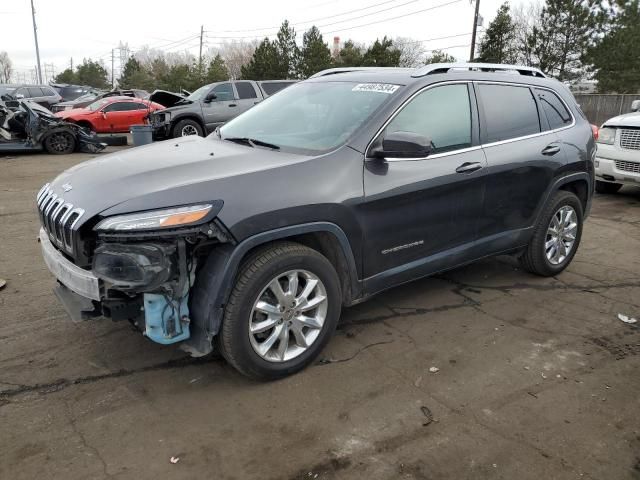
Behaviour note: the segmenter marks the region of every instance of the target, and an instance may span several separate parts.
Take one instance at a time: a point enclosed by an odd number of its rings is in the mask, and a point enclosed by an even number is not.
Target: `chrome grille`
[[[640,163],[638,162],[623,161],[615,160],[615,168],[621,171],[635,173],[640,174]]]
[[[620,146],[625,149],[640,150],[640,129],[626,129],[622,128],[620,132]]]
[[[51,240],[55,245],[71,254],[73,253],[73,228],[84,213],[84,210],[64,201],[63,197],[56,195],[47,183],[37,194],[37,205],[41,224],[48,234]]]

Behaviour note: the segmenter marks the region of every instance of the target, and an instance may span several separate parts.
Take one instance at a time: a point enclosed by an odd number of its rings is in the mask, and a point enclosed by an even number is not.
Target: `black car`
[[[509,253],[518,256],[527,270],[548,277],[562,272],[576,254],[593,193],[595,144],[590,126],[567,88],[532,67],[480,64],[436,64],[417,69],[332,69],[290,87],[250,109],[205,138],[191,136],[138,148],[73,167],[42,188],[36,197],[42,224],[40,236],[45,261],[59,281],[56,292],[73,319],[105,316],[115,320],[129,320],[151,340],[163,344],[178,343],[195,357],[216,349],[243,374],[269,380],[299,371],[316,357],[332,335],[342,308],[362,301],[385,289],[492,255]]]

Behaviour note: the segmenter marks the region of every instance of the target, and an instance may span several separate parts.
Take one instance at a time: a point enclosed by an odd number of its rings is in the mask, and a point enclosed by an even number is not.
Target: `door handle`
[[[227,106],[231,107],[235,107],[238,105],[236,104],[230,104]]]
[[[454,170],[458,173],[471,173],[478,170],[482,168],[482,164],[479,162],[466,162],[461,165]]]
[[[544,148],[541,153],[544,155],[551,156],[556,154],[556,153],[560,152],[560,146],[552,144]]]

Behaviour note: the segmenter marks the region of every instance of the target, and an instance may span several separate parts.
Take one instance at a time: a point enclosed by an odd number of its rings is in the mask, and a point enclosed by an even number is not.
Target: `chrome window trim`
[[[394,157],[384,158],[389,162],[418,161],[444,157],[472,151],[529,139],[562,131],[574,127],[576,123],[575,116],[564,99],[551,88],[524,83],[481,80],[483,81],[467,80],[454,80],[441,82],[428,85],[415,92],[400,105],[396,110],[376,133],[365,149],[365,161],[369,161],[375,159],[369,155],[369,149],[388,125],[403,108],[414,98],[425,90],[439,86],[451,84],[491,84],[540,89],[548,91],[555,95],[563,104],[571,116],[572,120],[571,124],[555,129],[547,130],[532,134],[489,143],[484,143],[474,146],[417,158],[398,158]],[[542,113],[538,111],[538,116]]]

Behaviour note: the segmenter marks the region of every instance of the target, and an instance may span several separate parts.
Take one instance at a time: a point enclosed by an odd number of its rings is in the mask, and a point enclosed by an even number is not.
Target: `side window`
[[[134,110],[145,110],[149,108],[148,105],[145,104],[140,102],[141,103],[133,103],[131,109]]]
[[[44,96],[43,95],[43,93],[41,89],[37,87],[29,87],[28,89],[29,95],[27,95],[31,98]]]
[[[239,98],[240,99],[252,99],[257,97],[255,90],[253,86],[250,82],[237,82],[235,83]]]
[[[106,112],[110,112],[127,111],[134,110],[138,109],[138,104],[133,102],[117,102],[109,105],[102,111]]]
[[[216,86],[211,91],[216,94],[216,101],[225,101],[234,100],[234,95],[233,88],[231,83],[223,83]]]
[[[385,133],[400,131],[417,133],[431,139],[434,154],[470,147],[472,142],[471,137],[471,111],[468,88],[466,84],[452,84],[428,89],[418,95],[404,107],[385,129]]]
[[[47,96],[55,96],[55,92],[51,89],[46,87],[42,87],[41,89],[44,95]]]
[[[541,131],[536,103],[529,88],[517,86],[489,84],[479,84],[478,86],[483,107],[486,133],[485,143],[501,141],[537,133]]]
[[[564,104],[558,97],[558,96],[550,91],[541,89],[535,89],[536,94],[538,97],[541,106],[548,120],[551,129],[556,129],[571,124],[572,120],[572,117]]]

